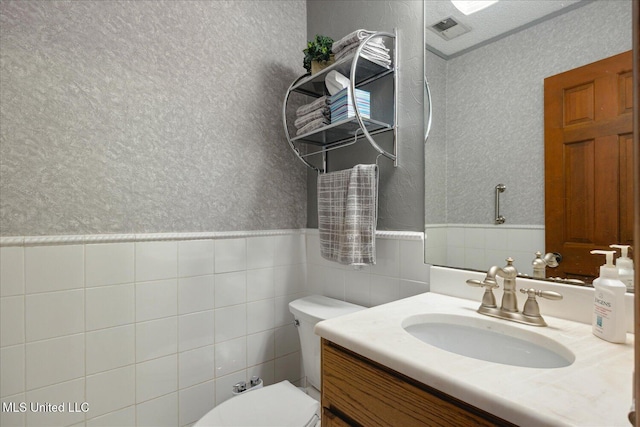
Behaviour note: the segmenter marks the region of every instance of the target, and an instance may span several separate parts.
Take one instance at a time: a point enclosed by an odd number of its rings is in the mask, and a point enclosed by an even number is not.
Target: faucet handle
[[[563,299],[562,294],[554,291],[546,291],[538,290],[531,288],[527,289],[523,288],[520,288],[520,292],[529,296],[523,308],[522,314],[525,316],[540,318],[542,325],[546,325],[540,314],[539,306],[537,301],[535,297],[539,296],[546,299],[553,300],[559,300]]]
[[[493,289],[500,287],[495,280],[485,278],[485,280],[479,281],[481,280],[471,279],[467,280],[466,283],[471,286],[478,287],[483,287],[485,290],[482,300],[481,307],[493,308],[497,307],[495,297],[493,293]]]
[[[487,279],[480,281],[482,280],[472,279],[468,279],[466,282],[468,285],[476,287],[483,287],[487,289],[494,289],[499,287],[499,286],[496,281],[492,280],[487,280]]]
[[[537,290],[532,288],[526,289],[521,287],[520,292],[524,294],[528,294],[529,297],[533,297],[538,296],[546,299],[553,300],[563,300],[563,295],[557,292],[553,291],[549,291]]]

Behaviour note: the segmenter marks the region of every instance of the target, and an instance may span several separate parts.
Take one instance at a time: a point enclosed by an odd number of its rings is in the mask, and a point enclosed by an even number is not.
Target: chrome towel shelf
[[[285,135],[291,148],[300,160],[308,167],[322,173],[327,172],[327,152],[353,145],[364,138],[382,156],[392,160],[397,167],[397,108],[398,88],[397,61],[398,51],[397,32],[394,28],[393,33],[385,32],[377,32],[364,39],[354,53],[343,58],[328,67],[313,75],[306,74],[297,78],[289,87],[284,99],[282,113]],[[319,128],[305,134],[292,137],[287,119],[287,113],[291,95],[295,93],[318,98],[328,93],[325,84],[325,75],[334,70],[350,78],[349,90],[352,95],[356,90],[384,78],[392,79],[393,92],[391,100],[384,100],[392,106],[391,114],[381,118],[377,116],[372,107],[371,118],[363,117],[357,102],[353,102],[354,116]],[[368,60],[362,56],[362,49],[371,40],[379,37],[391,41],[392,63],[389,68]],[[372,136],[392,131],[393,135],[391,150],[384,150]],[[321,160],[311,161],[315,156]]]

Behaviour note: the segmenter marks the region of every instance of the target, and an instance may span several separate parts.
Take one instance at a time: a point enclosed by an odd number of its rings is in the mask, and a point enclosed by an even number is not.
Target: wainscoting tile
[[[247,260],[247,246],[246,239],[242,238],[237,239],[229,239],[215,240],[215,273],[222,273],[236,271],[246,270]]]
[[[215,305],[215,284],[214,275],[210,275],[198,276],[178,279],[178,314],[185,314],[214,309]]]
[[[133,323],[135,320],[135,288],[133,284],[106,286],[86,289],[86,327],[87,331]]]
[[[180,390],[179,395],[179,426],[184,427],[198,420],[213,408],[215,404],[215,381],[208,381],[186,389]]]
[[[275,268],[263,268],[265,269],[247,270],[247,301],[255,301],[263,299],[272,298],[275,296]]]
[[[246,337],[239,338],[219,343],[215,346],[215,372],[216,378],[221,377],[246,368],[247,364],[246,353],[247,355]]]
[[[215,346],[207,346],[179,353],[179,389],[187,388],[200,383],[214,379],[215,375]]]
[[[247,365],[252,366],[264,363],[275,358],[275,331],[272,329],[247,336]]]
[[[67,406],[68,402],[81,404],[86,401],[85,390],[85,378],[80,378],[75,380],[61,383],[35,390],[26,393],[26,401],[30,403],[33,402],[38,402],[42,403],[47,402],[58,404],[62,403]],[[49,412],[39,412],[27,411],[27,426],[33,426],[51,427],[58,426],[69,426],[84,421],[85,413],[81,412],[70,412],[66,406],[65,411],[53,413]]]
[[[24,272],[25,260],[24,247],[2,247],[0,250],[0,297],[20,295],[24,294],[25,290],[25,270]]]
[[[178,394],[175,392],[137,405],[137,420],[136,427],[174,427],[178,425]]]
[[[58,246],[38,246],[25,248],[25,281],[27,293],[47,292],[80,288],[84,287],[84,245],[60,245]]]
[[[26,338],[27,342],[84,332],[85,317],[84,308],[84,289],[34,294],[26,296]]]
[[[179,316],[178,320],[179,324],[178,334],[179,338],[179,351],[184,351],[196,348],[214,344],[215,338],[215,316],[212,310]]]
[[[115,426],[122,427],[136,427],[136,421],[135,406],[129,406],[129,407],[109,413],[105,415],[87,420],[86,425],[88,427],[111,427]]]
[[[246,305],[243,304],[221,308],[215,310],[215,342],[217,343],[246,335],[247,328],[246,326],[247,322]]]
[[[115,243],[93,244],[86,245],[85,249],[86,287],[131,283],[134,282],[135,273],[134,266],[134,253],[135,245],[132,241],[127,243]]]
[[[139,403],[177,391],[178,385],[177,353],[169,356],[136,364],[136,402]]]
[[[178,318],[175,316],[168,318],[139,323],[136,324],[136,361],[139,362],[176,353],[178,350]]]
[[[178,311],[177,286],[177,279],[156,281],[140,283],[136,283],[136,322],[144,321],[176,315]]]
[[[214,240],[194,240],[192,241],[182,241],[178,242],[178,277],[190,277],[195,276],[210,275],[214,273]]]
[[[9,296],[0,298],[0,347],[12,345],[20,344],[25,342],[25,311],[24,296]]]
[[[103,415],[110,412],[116,411],[129,406],[135,404],[136,384],[135,365],[130,365],[125,367],[87,376],[86,381],[86,391],[87,395],[86,399],[90,404],[91,415],[96,416]]]
[[[15,346],[5,347],[0,349],[0,355],[2,362],[0,365],[0,397],[4,397],[21,393],[25,391],[25,345],[17,345]]]
[[[215,308],[225,307],[240,304],[246,302],[247,288],[247,279],[245,270],[244,271],[219,274],[215,274]]]
[[[84,334],[77,334],[68,336],[30,343],[26,343],[26,381],[27,391],[85,376],[85,351]]]
[[[135,279],[137,282],[177,278],[178,265],[177,242],[170,241],[168,242],[136,242],[135,247]]]
[[[275,322],[275,303],[273,299],[268,299],[247,303],[247,334],[251,334],[274,328]]]
[[[272,267],[274,266],[275,252],[275,243],[277,236],[262,236],[258,237],[246,238],[247,248],[247,270]]]
[[[86,371],[88,375],[121,367],[135,363],[135,352],[136,348],[135,333],[135,324],[128,325],[98,330],[86,333]]]

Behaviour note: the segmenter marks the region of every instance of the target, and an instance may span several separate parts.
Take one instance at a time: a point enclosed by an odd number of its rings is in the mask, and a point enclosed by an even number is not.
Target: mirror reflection
[[[432,99],[432,125],[425,147],[425,261],[430,264],[475,269],[485,271],[492,265],[504,265],[505,258],[512,257],[519,272],[533,276],[536,253],[558,252],[562,257],[560,266],[584,261],[590,265],[588,274],[565,273],[563,267],[544,266],[544,274],[549,278],[562,277],[591,283],[593,266],[601,262],[600,257],[547,248],[545,206],[545,79],[631,50],[631,0],[550,2],[546,1],[501,1],[470,15],[465,15],[453,6],[450,0],[426,0],[425,5],[425,74],[428,80]],[[619,228],[610,239],[592,242],[601,250],[611,244],[632,244]],[[579,220],[572,225],[580,232],[591,225]],[[516,18],[525,20],[502,28],[499,24]],[[439,24],[448,32],[443,38],[433,27]],[[621,190],[617,184],[609,192],[618,194]],[[541,10],[545,6],[560,6],[554,10]],[[568,217],[582,218],[575,210]],[[504,217],[504,223],[495,224],[498,216]],[[535,11],[526,21],[527,9]],[[594,209],[608,210],[606,205]],[[632,206],[622,207],[631,212]]]

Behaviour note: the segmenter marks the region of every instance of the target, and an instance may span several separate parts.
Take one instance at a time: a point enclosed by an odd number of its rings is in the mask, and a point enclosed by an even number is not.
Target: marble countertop
[[[627,344],[613,344],[595,337],[591,332],[591,325],[545,315],[548,327],[529,326],[481,315],[476,312],[480,302],[430,292],[321,322],[315,327],[316,334],[372,360],[513,423],[524,426],[630,426],[627,416],[631,404],[633,361],[633,334],[627,334]],[[501,322],[546,336],[561,343],[575,354],[575,362],[568,367],[549,369],[541,369],[504,365],[461,356],[429,345],[412,336],[402,328],[402,321],[410,316],[425,313],[448,313]]]

